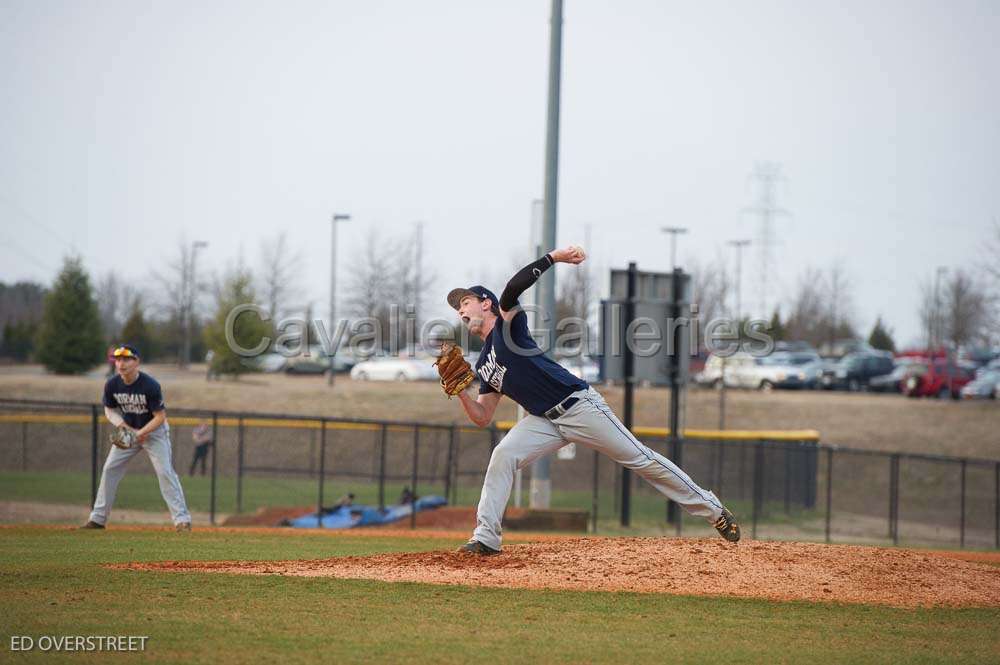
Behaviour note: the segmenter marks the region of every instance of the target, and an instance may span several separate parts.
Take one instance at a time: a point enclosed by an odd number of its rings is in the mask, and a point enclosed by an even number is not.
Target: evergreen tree
[[[48,369],[58,374],[73,374],[86,372],[102,361],[105,349],[99,314],[90,281],[79,257],[70,257],[65,260],[64,265],[51,291],[46,295],[42,319],[37,340],[37,358]]]
[[[785,327],[781,320],[779,311],[776,308],[768,325],[767,331],[774,341],[782,341],[786,339],[786,332]]]
[[[156,345],[152,334],[145,320],[139,301],[137,300],[133,303],[132,310],[122,327],[120,343],[132,344],[138,348],[144,362],[148,362],[156,356]]]
[[[212,320],[207,323],[202,334],[206,347],[213,352],[212,369],[214,373],[236,375],[254,370],[252,365],[234,351],[227,340],[226,327],[227,319],[235,307],[256,302],[250,271],[239,265],[226,276],[218,290],[216,312]],[[249,349],[256,348],[264,336],[269,336],[271,332],[270,322],[263,322],[255,311],[243,312],[235,318],[230,333],[233,340],[242,348]]]
[[[34,339],[38,329],[38,324],[31,321],[24,321],[17,323],[8,323],[3,326],[3,340],[0,344],[0,356],[10,358],[17,361],[27,361],[34,350]]]
[[[893,352],[895,351],[895,344],[890,332],[883,324],[881,317],[878,317],[870,335],[868,341],[869,345],[876,349]]]

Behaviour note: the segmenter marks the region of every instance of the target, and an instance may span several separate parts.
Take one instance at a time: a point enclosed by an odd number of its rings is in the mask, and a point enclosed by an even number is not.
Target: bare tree
[[[985,257],[983,263],[983,267],[984,271],[989,278],[993,280],[995,288],[1000,288],[1000,219],[995,219],[993,222],[990,235],[984,245],[984,251]]]
[[[259,292],[261,302],[266,306],[273,321],[277,321],[283,316],[287,314],[289,309],[299,307],[299,303],[289,303],[288,299],[297,292],[298,270],[303,260],[301,252],[290,250],[286,232],[281,232],[275,236],[261,241],[260,250]]]
[[[697,305],[697,318],[704,324],[713,320],[735,313],[729,311],[728,303],[730,299],[733,285],[726,268],[724,257],[717,253],[714,259],[704,262],[689,258],[686,263],[689,267],[692,283],[692,303]]]
[[[427,303],[431,286],[436,279],[436,275],[424,267],[422,255],[423,235],[422,226],[418,224],[409,238],[386,249],[392,257],[394,269],[392,273],[394,288],[390,288],[391,296],[390,301],[397,305],[403,318],[412,319],[413,328],[418,331],[422,307]],[[405,343],[403,339],[396,340]]]
[[[852,285],[844,267],[842,263],[838,261],[829,268],[824,281],[825,299],[827,304],[825,322],[827,340],[832,347],[838,337],[856,337],[853,324],[854,308]]]
[[[199,295],[206,290],[206,281],[195,275],[197,244],[188,243],[182,236],[177,247],[177,253],[167,264],[167,272],[153,272],[154,277],[161,283],[162,305],[168,319],[177,322],[175,332],[182,338],[178,340],[167,340],[167,346],[172,347],[176,341],[179,350],[178,363],[183,368],[190,362],[191,350],[191,336],[189,332],[195,328],[199,313]]]
[[[383,337],[377,341],[382,346],[385,340],[384,334],[388,331],[390,304],[394,298],[395,292],[394,275],[396,271],[394,264],[395,257],[391,243],[383,242],[377,230],[372,228],[366,236],[362,248],[353,254],[353,258],[349,264],[349,277],[347,281],[347,288],[349,295],[346,301],[348,313],[355,318],[367,320],[380,326]]]
[[[992,304],[990,295],[982,283],[964,270],[959,269],[950,273],[949,277],[942,286],[941,303],[943,317],[942,332],[955,349],[974,343],[989,343],[991,335],[991,314]]]
[[[120,279],[118,274],[113,269],[106,272],[97,282],[95,290],[95,298],[97,302],[103,331],[106,338],[113,342],[119,338],[124,324],[134,310],[141,309],[144,301],[142,289],[126,279]]]
[[[790,304],[790,311],[785,327],[787,339],[806,341],[817,347],[826,346],[831,349],[837,339],[857,337],[853,322],[853,305],[852,286],[841,264],[833,264],[825,274],[816,268],[809,268],[801,274]]]

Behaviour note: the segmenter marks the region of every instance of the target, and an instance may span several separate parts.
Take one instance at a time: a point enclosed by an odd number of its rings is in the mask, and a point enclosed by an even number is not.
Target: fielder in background
[[[520,404],[530,414],[516,424],[496,446],[489,462],[477,511],[477,525],[472,538],[460,551],[481,555],[499,554],[501,546],[501,522],[516,471],[572,442],[592,448],[637,473],[665,496],[713,525],[726,541],[738,542],[741,532],[735,518],[712,492],[700,488],[684,471],[637,440],[616,417],[598,392],[542,353],[528,330],[527,317],[517,302],[520,295],[556,262],[579,264],[586,258],[582,248],[574,246],[552,251],[513,275],[499,299],[482,285],[451,290],[446,300],[457,311],[466,327],[485,342],[475,367],[480,383],[477,395],[471,386],[471,369],[457,347],[445,348],[437,364],[445,393],[457,396],[468,418],[479,427],[488,426],[503,394]]]
[[[106,417],[118,431],[103,468],[100,484],[89,520],[81,529],[105,529],[118,487],[129,461],[142,449],[146,451],[158,477],[161,493],[169,509],[177,532],[191,531],[191,521],[180,482],[172,464],[172,451],[162,391],[158,382],[147,374],[139,371],[140,357],[136,347],[124,345],[114,349],[116,375],[107,381],[104,389],[103,402]]]

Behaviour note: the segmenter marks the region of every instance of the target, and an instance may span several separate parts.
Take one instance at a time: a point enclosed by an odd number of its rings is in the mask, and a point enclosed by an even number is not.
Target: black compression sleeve
[[[546,253],[544,256],[521,269],[510,279],[500,297],[499,308],[505,311],[509,311],[517,305],[517,301],[521,294],[535,283],[543,273],[554,264],[553,259]]]

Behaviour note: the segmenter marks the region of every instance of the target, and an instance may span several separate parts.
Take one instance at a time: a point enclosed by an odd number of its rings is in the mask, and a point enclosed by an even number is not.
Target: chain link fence
[[[776,433],[688,432],[683,440],[670,440],[664,430],[635,428],[640,440],[678,463],[697,483],[715,492],[739,517],[746,535],[757,538],[1000,549],[1000,461],[868,451],[823,445],[813,437]],[[403,491],[444,496],[452,506],[475,506],[490,456],[509,424],[500,423],[484,429],[453,425],[172,409],[169,414],[174,466],[181,476],[189,506],[216,524],[225,515],[251,513],[263,508],[315,506],[318,511],[351,492],[356,502],[383,507],[397,502]],[[110,427],[100,405],[0,399],[0,501],[83,505],[93,501],[109,444]],[[578,446],[554,457],[551,466],[552,508],[586,512],[591,533],[713,535],[712,526],[673,507],[644,481],[591,450]],[[150,462],[142,455],[134,460],[120,487],[116,508],[162,511],[163,505]],[[213,443],[199,460],[192,434],[197,425],[209,426]],[[525,470],[520,494],[512,503],[528,506],[529,470]],[[628,494],[628,511],[623,511],[623,494]]]

